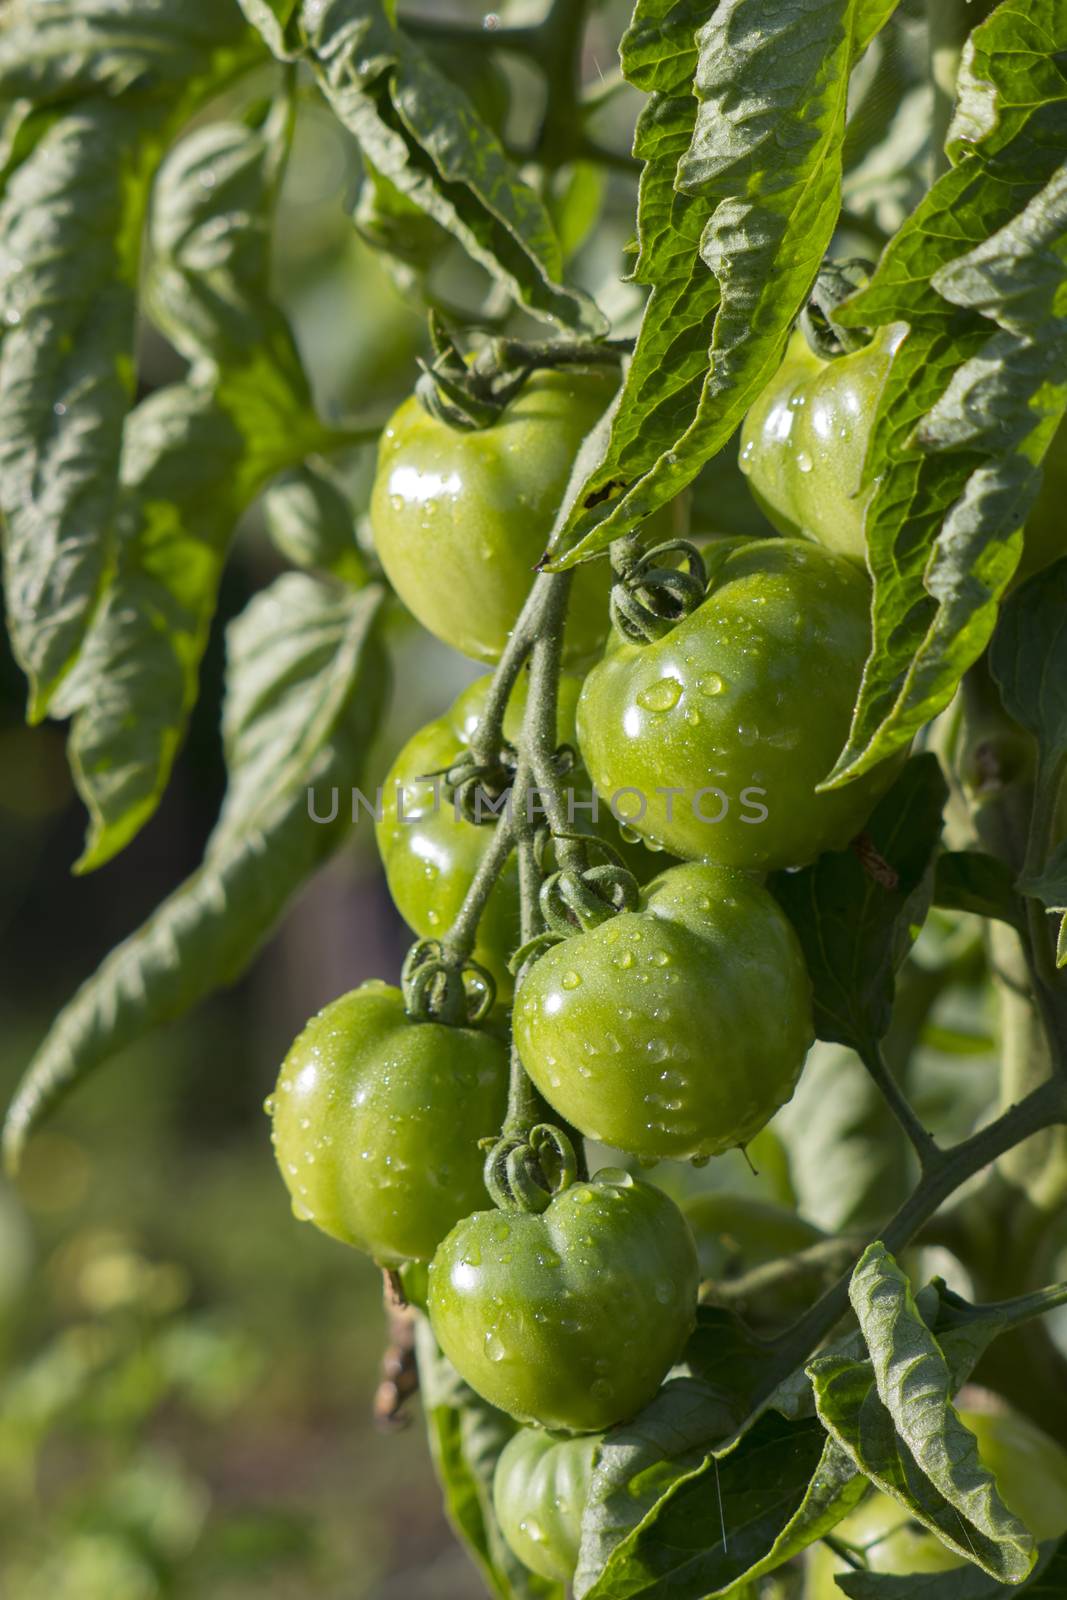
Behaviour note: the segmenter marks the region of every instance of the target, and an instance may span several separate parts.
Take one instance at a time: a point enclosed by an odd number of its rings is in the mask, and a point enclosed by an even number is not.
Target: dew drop
[[[269,1116],[273,1116],[276,1106],[276,1096],[272,1094],[267,1096],[263,1103],[263,1111]]]
[[[700,724],[701,720],[699,711],[694,708],[687,708],[684,714],[684,718],[687,724],[691,726],[696,726]]]
[[[725,687],[725,680],[718,673],[709,673],[701,679],[698,686],[701,693],[709,697],[714,697],[722,693]]]
[[[813,461],[811,455],[804,451],[799,451],[796,456],[796,465],[798,470],[803,474],[809,474],[813,469]]]
[[[534,1543],[544,1542],[546,1536],[541,1526],[534,1517],[527,1517],[520,1524],[520,1530]]]
[[[483,1344],[484,1354],[491,1363],[499,1363],[506,1359],[507,1352],[505,1346],[495,1331],[491,1329],[485,1333]]]
[[[647,710],[654,712],[667,712],[676,705],[682,693],[682,685],[676,678],[666,677],[638,693],[636,697],[638,705]]]
[[[632,951],[628,950],[623,950],[613,958],[613,965],[623,969],[630,969],[634,964],[634,956]]]
[[[575,971],[571,970],[564,974],[561,980],[561,985],[563,989],[570,991],[576,990],[581,984],[582,980],[580,974]]]

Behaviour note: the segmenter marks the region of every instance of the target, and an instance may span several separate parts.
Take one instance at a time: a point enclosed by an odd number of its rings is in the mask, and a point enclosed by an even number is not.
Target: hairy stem
[[[445,959],[461,968],[470,958],[476,942],[478,926],[489,898],[515,845],[514,818],[504,815],[493,825],[490,845],[483,855],[458,913],[441,943]]]
[[[1058,1081],[1048,1080],[978,1133],[947,1151],[941,1151],[908,1199],[879,1235],[889,1252],[896,1253],[909,1243],[949,1196],[965,1182],[1024,1139],[1053,1125],[1067,1123],[1067,1091]],[[803,1317],[769,1346],[775,1353],[762,1391],[766,1394],[807,1359],[848,1309],[852,1265]]]
[[[934,1138],[923,1125],[886,1062],[879,1044],[874,1042],[861,1055],[864,1065],[886,1101],[913,1148],[924,1173],[934,1168],[942,1154]]]

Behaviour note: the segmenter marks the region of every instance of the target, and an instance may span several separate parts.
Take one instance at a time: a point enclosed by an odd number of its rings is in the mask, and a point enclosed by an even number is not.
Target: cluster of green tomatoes
[[[782,537],[709,542],[697,601],[647,633],[608,623],[612,574],[606,558],[579,567],[570,597],[555,711],[573,829],[625,867],[635,890],[596,918],[571,917],[514,978],[512,957],[522,942],[519,869],[512,852],[485,900],[470,958],[490,980],[466,1015],[445,1019],[412,1004],[412,991],[373,981],[336,1000],[310,1021],[285,1058],[272,1104],[275,1151],[297,1215],[404,1275],[409,1295],[426,1310],[439,1345],[472,1389],[523,1425],[501,1457],[496,1478],[502,1527],[530,1568],[564,1580],[573,1574],[579,1517],[601,1434],[651,1401],[693,1329],[701,1271],[692,1223],[661,1189],[618,1164],[586,1177],[575,1135],[605,1143],[646,1167],[665,1159],[700,1162],[751,1140],[792,1093],[813,1037],[810,988],[801,947],[764,878],[850,844],[893,775],[892,763],[839,790],[818,790],[845,741],[870,643],[870,584],[864,564],[862,466],[875,395],[894,345],[889,338],[830,363],[797,346],[750,416],[740,444],[743,469]],[[490,427],[455,429],[410,398],[383,433],[371,511],[377,554],[396,592],[432,634],[487,665],[505,653],[581,443],[612,398],[615,376],[594,367],[534,372]],[[494,679],[485,676],[407,743],[386,780],[377,837],[392,897],[422,941],[442,940],[457,917],[500,824],[491,810],[479,823],[441,794],[440,779],[476,747]],[[484,1165],[508,1115],[511,1049],[557,1123],[526,1128],[490,1201]],[[520,746],[530,684],[518,672],[500,724],[504,749]]]

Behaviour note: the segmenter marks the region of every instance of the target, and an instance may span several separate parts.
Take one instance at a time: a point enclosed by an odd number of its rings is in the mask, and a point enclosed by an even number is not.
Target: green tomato
[[[791,1095],[813,1038],[809,978],[796,934],[774,898],[752,877],[717,867],[694,864],[669,868],[646,888],[638,910],[619,914],[548,949],[527,972],[519,989],[513,1017],[514,1037],[527,1073],[557,1112],[585,1135],[648,1160],[706,1158],[747,1142]]]
[[[751,408],[742,427],[739,461],[754,497],[774,525],[785,535],[805,536],[859,563],[866,562],[865,516],[876,485],[861,490],[862,473],[880,394],[895,353],[908,331],[902,323],[881,330],[867,348],[826,362],[813,352],[802,332],[793,334],[781,367]],[[1067,486],[1067,422],[1063,422],[1050,445],[1038,498],[1027,522],[1022,557],[1014,579],[1017,584],[1067,553],[1067,521],[1062,513]]]
[[[393,901],[409,926],[423,938],[440,937],[454,921],[494,832],[491,824],[478,825],[458,816],[436,781],[426,775],[440,772],[467,748],[483,714],[492,678],[484,677],[466,688],[447,712],[418,731],[399,753],[383,785],[380,819],[376,823],[377,842]],[[520,910],[516,858],[512,854],[489,897],[480,922],[473,955],[495,978],[499,998],[506,999],[513,990],[507,961],[520,943]],[[625,844],[607,807],[600,807],[595,832],[615,849],[639,879],[647,879],[663,864],[641,845]],[[557,743],[576,745],[575,710],[582,680],[564,674],[558,687]],[[574,800],[574,831],[590,832],[592,786],[582,767],[574,767],[565,780]],[[518,680],[504,718],[504,735],[512,743],[518,738],[526,705],[528,680],[525,672]]]
[[[293,1200],[294,1213],[337,1239],[369,1253],[382,1265],[396,1265],[408,1258],[428,1259],[454,1223],[486,1201],[479,1139],[497,1134],[507,1106],[508,1053],[503,1041],[483,1030],[409,1020],[400,990],[374,980],[332,1002],[308,1023],[286,1056],[271,1104],[275,1155]]]
[[[806,536],[836,552],[862,562],[865,558],[864,518],[873,488],[859,492],[865,455],[880,392],[895,353],[907,331],[902,323],[883,330],[865,349],[830,361],[819,358],[800,331],[792,336],[783,365],[750,409],[742,428],[739,464],[758,503],[781,533]]]
[[[1067,1533],[1067,1451],[1027,1419],[995,1397],[969,1390],[970,1405],[958,1408],[961,1419],[977,1437],[981,1460],[993,1473],[1004,1502],[1021,1519],[1039,1542]],[[834,1537],[865,1551],[869,1570],[903,1575],[940,1572],[965,1565],[965,1560],[947,1547],[891,1497],[873,1490],[856,1510],[834,1528]],[[833,1574],[850,1570],[825,1544],[814,1545],[808,1556],[807,1600],[841,1600]]]
[[[538,1576],[568,1584],[574,1576],[580,1545],[581,1523],[601,1436],[560,1437],[539,1429],[522,1428],[513,1436],[499,1456],[493,1479],[493,1501],[497,1520],[507,1543],[521,1562]]]
[[[870,585],[851,562],[801,540],[727,541],[713,550],[717,562],[705,601],[657,642],[639,646],[614,633],[603,660],[588,675],[577,710],[578,738],[584,762],[602,796],[612,797],[635,831],[684,858],[760,870],[802,865],[826,849],[843,848],[862,828],[875,801],[897,772],[889,762],[838,790],[815,793],[845,744],[870,642]]]
[[[652,1399],[670,1366],[676,1361],[694,1324],[699,1268],[690,1231],[676,1205],[657,1189],[618,1169],[604,1169],[588,1182],[575,1182],[555,1196],[542,1213],[483,1211],[461,1221],[441,1244],[429,1267],[429,1315],[438,1342],[461,1376],[487,1401],[524,1422],[569,1432],[597,1432],[635,1414]]]
[[[453,428],[429,415],[414,396],[401,405],[383,432],[371,502],[371,519],[377,551],[386,573],[401,599],[428,631],[471,658],[493,664],[499,657],[528,593],[581,444],[609,404],[617,385],[617,375],[604,369],[535,372],[492,427],[468,431]],[[611,574],[606,559],[582,567],[573,585],[565,643],[565,659],[578,661],[591,658],[607,633]]]

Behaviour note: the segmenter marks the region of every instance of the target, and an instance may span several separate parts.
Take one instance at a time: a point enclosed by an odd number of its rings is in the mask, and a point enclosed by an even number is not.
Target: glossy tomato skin
[[[720,548],[706,600],[661,639],[646,645],[631,644],[614,631],[603,659],[586,677],[577,715],[579,746],[586,766],[602,797],[615,797],[637,831],[679,857],[762,871],[805,864],[822,851],[847,847],[898,768],[889,762],[840,789],[816,794],[845,743],[870,643],[870,584],[853,563],[802,540],[737,541]]]
[[[742,428],[739,462],[755,499],[780,533],[808,538],[863,565],[866,561],[865,517],[875,486],[860,488],[866,453],[882,387],[907,329],[902,323],[882,329],[867,348],[826,362],[813,352],[802,332],[793,334],[782,366],[749,411]],[[1061,424],[1045,458],[1043,483],[1026,526],[1022,556],[1013,581],[1017,584],[1067,553],[1067,519],[1062,512],[1067,485],[1067,422]]]
[[[608,369],[535,372],[493,426],[469,431],[455,429],[429,415],[414,396],[401,405],[382,434],[370,511],[376,549],[386,573],[401,599],[429,631],[465,655],[490,664],[498,659],[529,590],[581,444],[611,401],[618,377]],[[564,654],[568,661],[589,660],[607,633],[610,572],[606,559],[582,567],[573,584]]]
[[[483,714],[491,679],[485,676],[466,688],[447,712],[418,731],[399,753],[382,787],[381,817],[376,824],[376,837],[391,896],[408,925],[423,938],[440,937],[454,921],[494,832],[492,823],[479,825],[465,820],[427,774],[439,772],[466,750]],[[508,999],[513,989],[507,961],[521,941],[517,861],[512,854],[491,893],[479,926],[473,957],[493,974],[499,999]],[[640,845],[625,844],[606,805],[599,808],[595,830],[590,819],[591,781],[579,765],[568,774],[565,782],[574,795],[574,831],[594,831],[621,854],[627,866],[643,881],[662,868],[662,860]],[[576,746],[575,711],[582,680],[564,673],[558,687],[557,743]],[[523,672],[512,695],[504,720],[504,737],[513,742],[518,738],[526,703],[528,676]]]
[[[462,1376],[484,1399],[522,1421],[565,1432],[597,1432],[633,1415],[649,1402],[682,1348],[695,1320],[698,1268],[692,1237],[677,1207],[662,1192],[618,1169],[604,1169],[588,1182],[576,1182],[555,1197],[543,1213],[484,1211],[462,1220],[441,1244],[429,1267],[429,1315],[439,1344]]]
[[[647,1160],[705,1158],[746,1143],[791,1095],[813,1038],[809,979],[797,937],[774,898],[750,876],[713,866],[689,864],[666,870],[642,892],[640,910],[622,913],[547,950],[522,979],[513,1016],[514,1037],[527,1072],[558,1113],[584,1134]]]
[[[597,1434],[573,1437],[554,1435],[541,1429],[521,1428],[507,1444],[498,1459],[493,1482],[494,1509],[503,1535],[515,1555],[532,1571],[548,1579],[567,1584],[572,1580],[578,1559],[582,1516],[601,1439]]]
[[[756,499],[775,526],[786,535],[805,535],[832,550],[862,563],[865,559],[864,515],[874,489],[860,490],[865,455],[881,389],[906,330],[902,324],[885,329],[864,349],[826,362],[813,352],[801,331],[793,334],[782,366],[747,414],[742,430],[739,463]]]
[[[508,1056],[505,1044],[487,1031],[409,1021],[399,989],[372,981],[332,1002],[307,1024],[284,1060],[273,1100],[273,1139],[277,1159],[298,1216],[389,1267],[410,1258],[427,1260],[454,1222],[486,1202],[479,1139],[497,1134],[506,1109]]]
[[[995,1399],[978,1396],[980,1407],[958,1405],[961,1420],[977,1436],[980,1456],[995,1477],[1003,1499],[1040,1542],[1067,1533],[1067,1451],[1026,1418]],[[887,1495],[872,1490],[856,1510],[834,1528],[834,1537],[865,1550],[869,1571],[904,1575],[942,1572],[967,1564],[922,1525],[911,1520],[903,1507]],[[850,1569],[821,1542],[809,1551],[806,1600],[837,1600],[841,1593],[833,1575]]]

